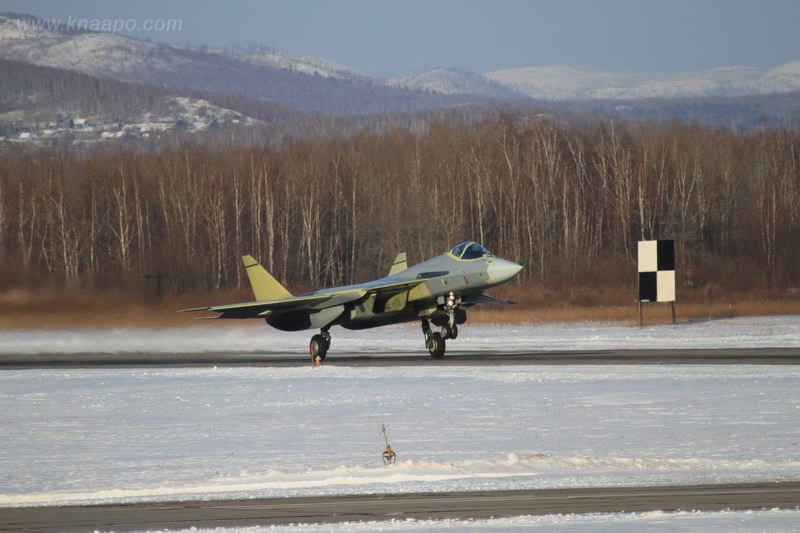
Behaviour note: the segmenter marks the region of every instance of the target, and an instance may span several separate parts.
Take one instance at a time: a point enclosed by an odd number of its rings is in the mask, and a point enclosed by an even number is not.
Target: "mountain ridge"
[[[490,79],[482,75],[459,69],[442,67],[438,67],[413,76],[393,77],[384,80],[388,85],[402,87],[414,90],[430,91],[441,94],[475,94],[489,97],[510,98],[519,98],[522,94],[504,84]]]
[[[703,96],[735,96],[800,91],[800,60],[769,68],[733,66],[686,72],[607,72],[564,65],[497,70],[481,74],[453,68],[439,67],[411,76],[379,77],[316,56],[291,56],[263,50],[220,50],[199,46],[175,46],[142,40],[118,34],[79,30],[61,31],[48,28],[41,19],[27,15],[0,13],[0,57],[46,66],[76,70],[90,75],[204,91],[226,92],[270,101],[300,110],[339,114],[385,112],[427,109],[437,107],[467,103],[486,103],[475,99],[517,99],[526,97],[549,101],[672,98]],[[321,92],[336,93],[329,103],[319,103]]]
[[[565,65],[558,65],[547,67],[528,67],[495,71],[484,74],[487,78],[509,86],[530,97],[548,100],[572,100],[674,98],[702,96],[737,96],[791,92],[800,90],[800,61],[793,61],[768,69],[744,66],[720,67],[706,70],[671,73],[654,72],[650,73],[622,72],[618,73],[582,69]]]
[[[183,47],[145,41],[118,34],[87,31],[60,31],[30,23],[30,15],[0,14],[0,58],[25,62],[42,66],[70,69],[94,76],[198,91],[224,93],[268,101],[301,111],[321,112],[334,115],[348,115],[423,111],[435,108],[487,102],[482,95],[450,95],[411,90],[384,84],[380,79],[366,75],[323,58],[294,57],[271,53],[246,52],[239,50],[210,50],[205,47]]]

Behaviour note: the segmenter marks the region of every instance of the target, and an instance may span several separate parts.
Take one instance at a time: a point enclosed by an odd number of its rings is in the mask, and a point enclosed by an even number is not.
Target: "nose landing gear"
[[[453,324],[452,326],[449,324],[444,325],[441,330],[441,335],[443,339],[450,339],[455,340],[458,335],[458,329],[457,325]]]
[[[458,328],[456,324],[456,318],[455,316],[458,305],[456,300],[456,296],[454,292],[450,292],[445,301],[445,310],[448,315],[448,322],[441,328],[441,335],[443,339],[450,339],[455,340],[458,335]]]

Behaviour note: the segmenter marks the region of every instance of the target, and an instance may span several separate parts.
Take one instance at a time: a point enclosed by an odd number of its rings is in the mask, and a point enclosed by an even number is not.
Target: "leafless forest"
[[[397,251],[407,250],[413,263],[439,253],[464,240],[478,240],[499,255],[526,265],[519,283],[549,286],[622,287],[635,284],[636,241],[643,239],[676,238],[679,270],[694,269],[694,283],[721,291],[781,291],[800,285],[800,137],[796,130],[778,129],[744,132],[675,123],[665,125],[615,122],[576,126],[547,120],[496,118],[469,125],[435,124],[419,135],[403,130],[358,135],[339,140],[287,141],[276,147],[238,149],[188,145],[141,153],[135,147],[101,148],[80,155],[52,149],[6,151],[0,159],[0,289],[62,287],[143,289],[145,276],[162,275],[165,290],[175,293],[247,286],[239,256],[250,252],[289,287],[314,287],[363,281],[384,274]]]

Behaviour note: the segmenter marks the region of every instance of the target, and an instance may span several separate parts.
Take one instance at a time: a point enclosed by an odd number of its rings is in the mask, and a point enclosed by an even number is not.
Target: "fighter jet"
[[[319,328],[320,332],[311,338],[309,349],[312,359],[324,359],[331,345],[330,328],[336,324],[353,331],[398,323],[420,321],[425,343],[432,358],[439,359],[444,356],[447,340],[456,340],[459,326],[467,322],[466,308],[481,304],[509,304],[514,303],[483,294],[485,290],[511,280],[523,267],[515,263],[495,256],[478,243],[467,240],[445,253],[408,268],[406,252],[399,253],[386,277],[356,285],[324,289],[293,296],[250,255],[244,255],[243,260],[256,301],[251,302],[187,309],[181,312],[208,311],[218,313],[214,318],[231,319],[262,318],[270,326],[283,331],[296,331]],[[442,330],[432,332],[431,323]]]

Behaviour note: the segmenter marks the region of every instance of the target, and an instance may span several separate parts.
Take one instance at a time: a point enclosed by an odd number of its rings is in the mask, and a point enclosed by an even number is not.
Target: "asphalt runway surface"
[[[137,530],[261,526],[306,523],[325,523],[354,521],[462,518],[483,518],[564,513],[604,513],[654,511],[704,511],[800,508],[800,481],[709,485],[554,489],[510,491],[366,495],[148,503],[117,505],[0,508],[0,531],[31,532],[64,532],[102,530],[125,531]]]
[[[454,350],[445,354],[444,359],[434,360],[426,352],[412,353],[345,353],[329,352],[323,365],[364,366],[420,366],[499,365],[652,364],[769,364],[800,365],[800,348],[731,348],[733,349],[617,350],[532,351],[525,352],[471,351]],[[100,367],[168,367],[237,366],[263,366],[286,367],[310,365],[310,359],[301,352],[292,354],[264,352],[232,353],[215,352],[193,353],[66,353],[0,354],[0,369]]]

